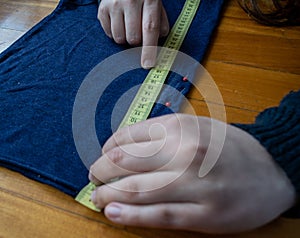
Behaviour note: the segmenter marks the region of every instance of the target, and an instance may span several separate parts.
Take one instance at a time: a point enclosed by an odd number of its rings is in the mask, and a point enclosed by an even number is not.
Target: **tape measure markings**
[[[157,63],[155,67],[151,69],[139,89],[120,125],[119,128],[137,123],[147,119],[161,90],[168,75],[172,65],[177,55],[177,50],[179,50],[182,44],[195,15],[200,4],[201,0],[186,0],[181,12],[170,32],[157,58]],[[75,200],[87,207],[95,211],[100,211],[91,201],[91,195],[96,187],[93,183],[88,183],[79,193],[76,197]]]

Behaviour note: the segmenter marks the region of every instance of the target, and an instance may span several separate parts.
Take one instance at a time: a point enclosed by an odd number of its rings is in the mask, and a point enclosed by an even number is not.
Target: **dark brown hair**
[[[257,21],[263,24],[277,26],[296,25],[300,25],[300,0],[238,0],[239,5],[247,12],[249,16],[253,18]]]

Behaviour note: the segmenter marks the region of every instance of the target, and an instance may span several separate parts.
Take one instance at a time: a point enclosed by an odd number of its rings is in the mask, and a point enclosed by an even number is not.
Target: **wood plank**
[[[296,91],[300,89],[300,75],[283,72],[279,72],[246,66],[237,65],[214,61],[208,61],[205,65],[206,70],[208,71],[219,89],[224,101],[225,105],[237,108],[241,108],[247,110],[259,112],[269,107],[277,106],[283,97],[292,90]],[[200,76],[195,81],[195,86],[190,92],[187,97],[191,99],[198,99],[203,100],[203,97],[199,91],[206,90],[207,86],[206,79]]]
[[[124,227],[124,226],[115,224],[106,219],[103,213],[97,213],[85,207],[78,203],[71,197],[50,186],[36,182],[25,177],[18,173],[0,167],[0,192],[12,195],[27,201],[23,206],[28,206],[27,202],[32,203],[51,209],[55,209],[58,213],[68,214],[65,216],[74,216],[80,219],[98,223],[107,226],[107,229],[122,229],[134,234],[140,235],[143,237],[157,237],[159,236],[169,238],[181,238],[182,236],[193,237],[199,237],[199,233],[183,231],[175,232],[170,230],[142,228],[142,229],[135,227]],[[13,201],[9,202],[3,201],[1,200],[3,205],[4,204],[9,207],[14,207]],[[57,224],[56,220],[52,220],[52,224]],[[6,217],[0,217],[0,222]],[[39,216],[40,211],[37,211],[37,216]],[[12,236],[3,236],[7,238]],[[140,233],[141,229],[143,234]],[[21,228],[22,224],[20,224]],[[0,230],[1,232],[1,225]],[[0,198],[1,199],[1,193]]]
[[[265,26],[254,21],[241,9],[236,1],[226,1],[221,20],[220,26],[217,28],[221,28],[224,30],[252,34],[256,35],[258,37],[262,35],[267,35],[271,36],[282,37],[290,39],[299,39],[299,27],[273,27]]]
[[[25,33],[24,31],[20,31],[8,29],[0,28],[0,53],[4,51],[6,49],[14,42],[18,39]]]
[[[41,204],[45,206],[54,207],[63,211],[71,211],[71,213],[83,217],[87,218],[94,221],[102,222],[107,224],[112,225],[108,220],[104,218],[103,214],[94,212],[86,208],[78,203],[71,197],[50,186],[36,182],[21,175],[21,174],[8,170],[4,168],[0,168],[0,180],[1,184],[0,188],[5,191],[36,203]]]
[[[193,115],[208,117],[209,117],[223,121],[229,123],[253,123],[255,120],[255,118],[259,112],[247,110],[239,108],[236,108],[228,106],[224,107],[218,104],[214,103],[207,102],[200,100],[190,99],[189,102],[190,106],[185,103],[182,105],[181,112]]]
[[[193,232],[143,228],[131,227],[126,227],[114,224],[110,222],[104,217],[102,213],[96,213],[78,204],[70,197],[51,187],[26,178],[19,174],[8,170],[4,168],[0,168],[0,196],[1,202],[0,209],[1,213],[0,224],[0,237],[37,237],[42,235],[42,237],[90,237],[94,236],[113,237],[139,237],[150,238],[154,237],[177,238],[185,237],[194,238],[211,238],[220,236],[209,235]],[[226,235],[221,237],[228,238],[255,238],[259,236],[263,238],[283,237],[296,238],[299,233],[294,227],[300,224],[298,219],[292,219],[280,218],[269,225],[254,231],[236,235]],[[278,233],[278,237],[273,235]]]
[[[97,237],[100,235],[104,237],[122,238],[124,237],[137,238],[138,236],[120,229],[113,228],[107,229],[107,226],[98,222],[83,218],[75,214],[71,214],[70,212],[65,212],[52,206],[45,206],[19,196],[0,190],[1,206],[0,204],[1,212],[0,235],[2,237],[52,237]]]
[[[271,36],[265,35],[267,36],[256,37],[255,35],[236,32],[231,32],[219,30],[216,33],[216,39],[213,45],[215,46],[209,49],[210,58],[216,61],[220,61],[233,64],[240,65],[250,66],[258,68],[270,69],[276,71],[288,72],[300,75],[300,68],[298,62],[300,58],[300,50],[298,46],[300,42],[298,39],[288,39]],[[272,42],[272,44],[266,44],[266,42]]]
[[[10,29],[18,31],[27,31],[46,16],[52,12],[56,5],[58,1],[40,1],[36,0],[36,1],[32,0],[20,1],[14,0],[16,1],[10,1],[0,0],[1,7],[0,10],[0,27],[6,29]]]
[[[57,4],[59,0],[50,0],[46,1],[40,0],[30,0],[24,1],[18,0],[10,1],[4,0],[0,0],[0,53],[4,51],[10,45],[18,39],[27,31],[40,21],[46,16],[51,13]]]
[[[291,73],[300,74],[300,68],[299,64],[300,54],[300,48],[298,47],[300,42],[300,27],[294,27],[278,28],[260,25],[252,20],[245,18],[246,16],[242,9],[235,6],[232,14],[234,14],[235,18],[230,17],[230,13],[221,18],[220,25],[216,30],[210,47],[207,53],[210,60],[219,61],[239,65],[251,66],[257,68],[270,69],[276,71],[290,72]],[[226,6],[224,12],[232,7],[234,1],[230,1]],[[241,15],[243,19],[239,19]],[[231,25],[227,23],[231,21]]]

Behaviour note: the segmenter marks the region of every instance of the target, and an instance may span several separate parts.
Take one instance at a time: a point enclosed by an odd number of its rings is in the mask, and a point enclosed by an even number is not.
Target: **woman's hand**
[[[97,184],[106,183],[95,190],[92,196],[92,201],[100,208],[105,208],[105,214],[111,221],[121,224],[128,225],[191,230],[212,233],[224,233],[239,232],[252,229],[263,225],[274,219],[293,205],[295,201],[295,191],[289,180],[281,168],[279,168],[270,155],[251,135],[237,128],[219,121],[206,118],[180,114],[174,114],[148,120],[119,130],[109,139],[103,148],[103,156],[92,165],[90,172],[90,180]],[[220,143],[215,140],[211,140],[211,133],[221,140],[222,136],[218,134],[220,130],[212,130],[212,121],[219,128],[225,127],[227,131],[223,147],[217,148]],[[213,162],[214,165],[205,177],[199,177],[199,169],[208,162]],[[220,156],[216,158],[211,157],[214,153],[205,155],[211,145],[212,151],[221,150]],[[114,182],[108,182],[117,177],[122,178]]]
[[[128,43],[131,45],[138,45],[142,43],[144,47],[142,51],[141,63],[144,68],[150,68],[155,65],[156,53],[151,47],[147,48],[147,46],[157,46],[159,36],[166,36],[169,31],[169,25],[166,12],[162,4],[161,0],[101,0],[98,11],[98,17],[105,32],[110,38],[113,38],[116,43],[121,44]]]

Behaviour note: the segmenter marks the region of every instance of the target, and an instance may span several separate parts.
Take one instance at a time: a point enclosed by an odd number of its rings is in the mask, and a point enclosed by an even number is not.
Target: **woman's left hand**
[[[295,192],[291,183],[283,171],[273,160],[271,156],[258,141],[249,134],[237,128],[219,121],[214,121],[218,127],[225,127],[227,131],[223,147],[217,148],[215,141],[211,139],[211,132],[218,136],[219,131],[211,129],[213,119],[179,114],[174,114],[148,120],[119,130],[108,140],[103,149],[103,156],[93,164],[90,170],[90,180],[96,184],[107,183],[96,188],[92,196],[92,200],[98,208],[105,208],[106,217],[114,222],[127,225],[168,228],[190,230],[212,233],[224,233],[239,232],[255,228],[263,225],[274,219],[293,205],[295,201]],[[216,163],[205,177],[199,177],[199,169],[207,162],[203,161],[207,151],[211,145],[214,151],[220,149],[221,153],[219,158],[207,157],[208,161]],[[114,182],[108,182],[117,177],[122,178]]]

